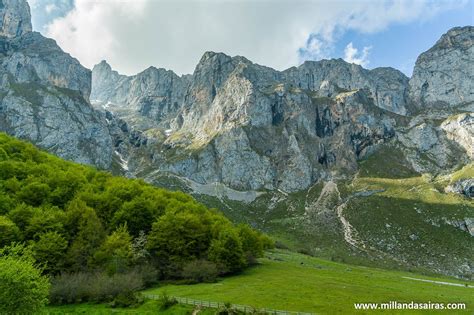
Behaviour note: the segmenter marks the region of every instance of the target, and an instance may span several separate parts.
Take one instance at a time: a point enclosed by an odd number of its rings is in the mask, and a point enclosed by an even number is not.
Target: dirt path
[[[430,280],[426,279],[415,278],[407,277],[402,277],[402,278],[416,281],[420,281],[425,282],[438,284],[445,285],[453,286],[470,288],[474,288],[474,285],[468,285],[456,283],[447,282]]]

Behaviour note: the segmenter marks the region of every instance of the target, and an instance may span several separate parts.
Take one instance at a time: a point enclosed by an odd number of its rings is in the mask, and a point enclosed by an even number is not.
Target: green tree
[[[67,259],[73,270],[86,270],[92,262],[93,255],[100,246],[105,235],[105,232],[101,223],[94,210],[90,208],[86,207],[79,222],[79,229],[76,237],[68,250]]]
[[[7,195],[0,191],[0,215],[4,215],[8,213],[11,209],[15,207],[15,201]]]
[[[209,246],[211,238],[210,227],[204,223],[205,217],[199,215],[195,213],[187,212],[182,211],[177,213],[169,212],[161,217],[153,224],[153,228],[148,237],[148,248],[153,256],[160,258],[167,258],[172,262],[176,263],[196,259],[205,253]]]
[[[94,256],[96,262],[101,265],[105,266],[108,272],[111,273],[123,272],[131,263],[133,257],[132,252],[132,239],[129,233],[128,233],[126,225],[123,225],[106,238],[104,242]]]
[[[33,215],[30,219],[26,228],[24,232],[25,238],[30,239],[37,239],[40,234],[45,233],[51,231],[55,231],[60,233],[64,233],[64,225],[66,218],[64,212],[60,209],[56,207],[50,207],[49,205],[45,205],[40,208],[34,208]]]
[[[32,257],[24,256],[20,256],[15,253],[9,253],[4,249],[0,254],[0,314],[29,314],[39,312],[44,305],[48,302],[48,298],[50,285],[47,277],[41,275],[41,271],[35,267]]]
[[[28,204],[34,206],[38,206],[45,202],[47,202],[50,191],[50,187],[46,184],[38,182],[33,182],[28,184],[22,188],[18,194],[18,198]]]
[[[218,238],[213,240],[209,249],[209,253],[208,254],[209,260],[215,263],[220,266],[223,273],[233,273],[242,270],[246,265],[246,264],[242,247],[242,243],[239,237],[237,232],[233,229],[228,228],[222,231]]]
[[[44,271],[50,274],[55,274],[62,270],[64,264],[65,254],[68,244],[66,239],[57,232],[47,232],[40,235],[38,241],[32,243],[33,256],[37,262],[44,266]]]
[[[155,220],[158,215],[154,210],[154,206],[151,200],[139,197],[127,202],[125,202],[120,209],[114,214],[112,225],[116,227],[122,225],[126,223],[131,235],[137,237],[141,231],[148,233],[151,229],[152,224]]]
[[[247,225],[242,224],[238,226],[239,236],[242,243],[242,247],[243,251],[248,263],[255,263],[257,258],[262,257],[264,248],[263,239],[260,233],[252,229]]]
[[[12,221],[8,218],[4,216],[0,216],[0,248],[4,246],[8,245],[13,242],[19,240],[20,232],[18,228],[13,221]]]
[[[6,151],[2,148],[0,146],[0,161],[4,161],[8,160],[8,155]]]
[[[10,211],[8,215],[11,220],[16,224],[23,233],[25,232],[27,228],[30,223],[31,218],[34,216],[36,210],[32,207],[23,203],[19,203],[13,210]]]

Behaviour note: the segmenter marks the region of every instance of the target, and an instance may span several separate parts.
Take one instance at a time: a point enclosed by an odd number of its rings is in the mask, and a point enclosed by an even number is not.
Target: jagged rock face
[[[128,154],[131,173],[143,174],[151,170],[175,174],[202,184],[217,182],[239,190],[279,189],[290,192],[300,190],[323,178],[354,173],[357,168],[357,160],[371,153],[379,143],[395,138],[415,171],[436,173],[467,163],[472,156],[472,133],[468,121],[439,124],[454,112],[448,110],[440,114],[427,113],[411,117],[402,117],[413,112],[420,100],[410,99],[409,85],[412,93],[417,85],[416,77],[410,81],[400,72],[391,68],[378,68],[370,70],[339,60],[309,61],[300,66],[281,71],[254,64],[243,57],[231,57],[221,53],[206,52],[192,75],[179,77],[170,71],[152,68],[132,77],[121,76],[103,61],[93,69],[93,98],[107,105],[109,110],[126,121],[132,129],[138,126],[148,140],[146,145]],[[463,40],[461,46],[453,44],[449,53],[461,55],[473,45]],[[431,51],[447,46],[442,39]],[[459,31],[454,29],[442,38],[446,38]],[[470,94],[466,87],[460,87],[464,94]]]
[[[474,159],[474,113],[465,113],[452,117],[451,117],[442,123],[441,127],[446,133],[449,139],[456,142],[464,148],[471,159]]]
[[[82,66],[78,61],[62,51],[55,41],[44,37],[40,34],[36,32],[30,32],[22,36],[9,39],[4,38],[0,38],[0,45],[2,52],[6,57],[2,59],[2,65],[15,79],[18,83],[24,83],[34,81],[40,84],[49,85],[53,85],[57,87],[77,91],[86,99],[88,99],[91,91],[91,72]]]
[[[189,81],[186,76],[182,77],[177,76],[174,72],[152,67],[134,76],[129,77],[119,74],[111,69],[112,68],[104,61],[94,67],[92,76],[93,90],[91,94],[91,99],[99,105],[107,109],[112,109],[125,119],[130,123],[139,129],[145,129],[159,125],[169,129],[169,124],[173,118],[175,118],[180,107],[183,102]],[[140,117],[149,118],[151,121],[145,124],[136,123],[135,117]]]
[[[80,65],[78,61],[62,51],[53,40],[45,38],[38,33],[30,32],[29,8],[25,1],[3,1],[3,10],[11,15],[19,18],[17,25],[27,25],[18,33],[10,33],[10,38],[0,37],[0,130],[20,138],[29,140],[43,148],[64,158],[105,168],[111,166],[112,144],[104,115],[94,110],[88,102],[91,85],[90,80],[91,72]],[[4,18],[2,28],[9,27],[10,20]]]
[[[401,72],[392,68],[377,68],[370,71],[365,69],[358,65],[346,63],[342,59],[324,60],[318,62],[308,61],[297,68],[291,68],[285,71],[286,76],[288,81],[293,83],[297,87],[314,91],[321,90],[321,85],[328,81],[336,86],[336,92],[348,91],[356,89],[364,88],[368,90],[376,105],[381,108],[403,115],[407,114],[407,100],[408,78]]]
[[[153,168],[161,171],[174,173],[202,184],[220,182],[229,187],[239,190],[279,189],[288,192],[297,191],[308,187],[319,179],[330,176],[331,172],[352,173],[357,170],[357,158],[363,155],[369,147],[393,137],[393,120],[386,118],[374,119],[372,110],[377,108],[362,90],[339,94],[334,98],[321,98],[305,90],[292,88],[279,84],[268,87],[262,91],[255,88],[250,81],[240,76],[242,71],[230,75],[227,81],[218,92],[203,118],[196,122],[197,129],[179,131],[166,139],[160,153],[155,151]],[[171,151],[175,161],[166,159],[167,151]]]
[[[471,114],[463,114],[454,116],[450,116],[448,111],[432,111],[425,114],[420,114],[411,118],[407,125],[398,127],[396,131],[396,139],[403,149],[407,159],[410,163],[413,169],[419,173],[424,173],[439,174],[451,169],[459,167],[468,163],[472,160],[472,152],[473,148],[472,139],[473,130],[470,121]]]
[[[474,73],[473,69],[474,61],[474,27],[471,26],[453,28],[441,37],[433,47],[419,56],[416,63],[410,83],[410,97],[415,106],[421,109],[427,106],[441,106],[446,105],[453,106],[474,101]]]
[[[30,9],[26,0],[0,0],[0,36],[3,36],[11,38],[13,37],[17,37],[32,31],[31,18]]]

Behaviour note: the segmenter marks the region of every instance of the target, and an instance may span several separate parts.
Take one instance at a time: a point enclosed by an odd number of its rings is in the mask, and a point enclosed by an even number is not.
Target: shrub
[[[274,244],[274,247],[278,249],[290,250],[289,249],[289,247],[285,244],[282,242],[277,240]]]
[[[179,303],[178,302],[174,297],[171,297],[165,292],[159,297],[158,302],[159,310],[162,311],[166,310],[175,305]]]
[[[127,292],[117,295],[115,298],[109,305],[113,308],[119,307],[123,308],[128,307],[134,307],[138,306],[144,302],[144,301],[140,294],[133,292]]]
[[[236,315],[240,313],[239,311],[232,307],[233,306],[229,303],[225,303],[223,307],[220,308],[216,311],[216,315]]]
[[[41,275],[41,270],[35,267],[31,257],[19,254],[16,248],[9,253],[4,249],[0,254],[0,314],[28,314],[37,312],[48,302],[47,298],[50,284],[47,277]]]
[[[143,264],[137,266],[133,269],[135,272],[139,274],[143,282],[144,287],[149,287],[158,283],[159,277],[159,273],[157,269],[151,265],[149,264]]]
[[[54,304],[79,303],[87,301],[102,302],[110,302],[120,295],[129,294],[135,292],[143,287],[143,282],[141,277],[137,272],[133,271],[125,274],[117,274],[110,276],[104,273],[87,273],[81,272],[69,274],[63,274],[54,278],[52,282],[52,288],[50,294],[50,302]]]
[[[218,275],[218,269],[215,263],[210,262],[206,260],[194,260],[184,265],[182,273],[182,277],[187,280],[191,283],[196,283],[205,282],[209,283],[211,282],[215,282]]]

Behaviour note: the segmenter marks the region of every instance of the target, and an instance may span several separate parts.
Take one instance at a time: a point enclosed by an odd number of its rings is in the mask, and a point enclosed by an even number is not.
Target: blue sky
[[[367,68],[390,66],[398,69],[410,76],[417,56],[428,49],[449,29],[455,26],[474,25],[474,0],[332,0],[201,0],[100,0],[28,0],[32,9],[34,29],[57,40],[62,48],[77,58],[88,68],[106,58],[120,72],[130,74],[138,72],[151,65],[175,70],[179,74],[192,72],[201,55],[207,50],[220,51],[232,55],[243,55],[255,62],[282,70],[307,60],[318,60],[322,58],[342,58],[349,62],[358,63]]]
[[[355,31],[346,31],[337,42],[333,57],[344,57],[344,49],[348,43],[352,42],[355,47],[364,47],[371,46],[369,57],[370,62],[366,67],[371,68],[389,66],[396,68],[410,76],[412,72],[414,64],[418,55],[432,47],[437,40],[448,30],[453,27],[458,26],[474,25],[474,8],[472,0],[470,5],[442,12],[435,17],[425,21],[416,21],[406,24],[397,23],[382,31],[371,34],[366,34]]]

